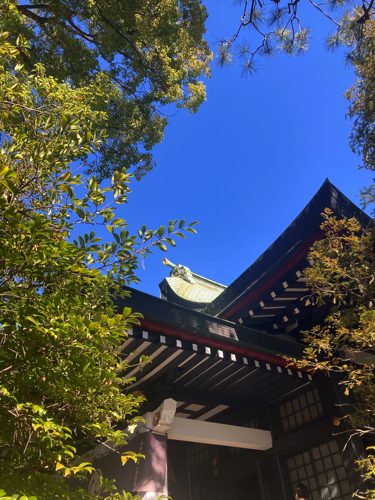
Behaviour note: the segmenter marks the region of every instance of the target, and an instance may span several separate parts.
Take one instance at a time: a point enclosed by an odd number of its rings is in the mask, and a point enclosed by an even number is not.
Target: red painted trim
[[[193,342],[201,343],[205,346],[224,350],[228,352],[253,358],[285,367],[288,363],[281,357],[267,354],[242,346],[237,346],[219,339],[214,339],[200,335],[200,334],[185,331],[147,319],[141,319],[140,321],[142,327],[160,333],[172,336],[172,337]],[[298,369],[301,371],[308,371],[305,369]],[[294,368],[291,365],[290,368]]]
[[[278,269],[262,283],[228,311],[221,316],[220,317],[227,319],[232,315],[238,312],[253,301],[261,294],[265,291],[298,263],[303,258],[307,255],[314,242],[323,238],[325,233],[320,229],[316,234],[283,264],[281,268]]]

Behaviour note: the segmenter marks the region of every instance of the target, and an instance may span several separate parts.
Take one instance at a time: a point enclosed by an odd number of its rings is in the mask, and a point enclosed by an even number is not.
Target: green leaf
[[[77,207],[76,206],[75,211],[80,218],[83,219],[85,218],[85,213],[81,208]]]
[[[61,125],[63,130],[64,129],[65,129],[68,123],[68,120],[66,116],[62,116]]]
[[[179,224],[179,229],[182,229],[186,222],[186,220],[184,219],[182,219]]]
[[[193,221],[195,222],[192,222],[189,224],[189,228],[190,227],[199,223],[198,221]]]
[[[140,313],[136,312],[132,312],[131,317],[142,318],[143,318],[143,315]]]
[[[107,230],[111,233],[115,232],[114,231],[114,228],[110,225],[106,225]]]
[[[162,243],[159,241],[157,242],[156,243],[157,247],[161,250],[166,252],[167,250],[167,249],[166,245]]]
[[[159,237],[162,237],[163,236],[165,231],[165,227],[164,226],[160,226],[159,230],[158,228],[158,233]]]
[[[4,185],[6,188],[10,190],[13,194],[17,194],[18,192],[18,190],[13,182],[9,180],[2,180],[1,182],[0,180],[0,184]]]
[[[7,112],[4,111],[2,118],[3,124],[6,125],[8,123],[9,119],[9,114],[8,116]]]
[[[176,243],[175,242],[172,238],[168,237],[164,239],[168,242],[167,243],[174,247],[176,247]]]
[[[117,218],[113,220],[112,223],[114,225],[119,225],[123,223],[124,221],[125,223],[125,220],[120,218]]]
[[[2,176],[6,174],[9,170],[9,167],[8,167],[4,165],[5,166],[0,166],[0,176]]]
[[[71,173],[72,172],[68,171],[64,173],[57,179],[61,182],[68,180],[71,176]]]
[[[124,307],[123,312],[123,316],[126,317],[130,315],[132,311],[132,309],[127,307]]]

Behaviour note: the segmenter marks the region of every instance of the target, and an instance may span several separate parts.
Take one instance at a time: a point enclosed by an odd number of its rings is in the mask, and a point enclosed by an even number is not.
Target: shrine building
[[[341,416],[353,400],[344,394],[336,374],[314,373],[288,366],[282,355],[300,359],[303,354],[302,332],[322,323],[330,306],[314,307],[310,302],[303,270],[310,265],[307,256],[312,244],[323,237],[321,214],[327,206],[339,218],[357,218],[364,228],[370,223],[369,217],[326,180],[318,192],[278,239],[228,287],[195,273],[185,266],[171,264],[165,259],[167,277],[160,284],[160,298],[130,288],[131,296],[118,303],[143,314],[142,326],[129,331],[122,353],[131,362],[137,363],[141,355],[151,356],[152,362],[141,369],[137,366],[129,368],[124,376],[136,378],[129,391],[142,391],[147,399],[141,411],[147,421],[134,430],[127,449],[146,454],[145,460],[122,467],[119,456],[100,446],[95,450],[94,465],[104,477],[115,478],[118,489],[137,493],[144,500],[154,500],[163,493],[175,500],[294,500],[294,486],[301,482],[311,489],[311,500],[350,500],[353,494],[363,486],[355,461],[366,456],[365,447],[374,443],[356,436],[348,440],[347,425],[334,426],[333,419]],[[89,489],[93,494],[98,486],[93,475]]]

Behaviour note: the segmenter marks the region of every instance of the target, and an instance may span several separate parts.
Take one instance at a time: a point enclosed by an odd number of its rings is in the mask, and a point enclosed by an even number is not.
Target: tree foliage
[[[352,396],[352,402],[343,408],[343,417],[334,417],[334,424],[338,426],[338,432],[345,432],[344,422],[350,424],[351,429],[350,434],[364,435],[374,431],[375,403],[375,368],[374,353],[375,331],[375,268],[374,235],[371,229],[364,231],[356,219],[337,220],[329,209],[325,209],[322,227],[327,237],[315,243],[308,257],[313,263],[312,267],[305,270],[305,276],[311,289],[311,299],[315,305],[331,303],[332,307],[323,324],[317,326],[304,334],[304,340],[307,344],[304,362],[296,361],[298,365],[317,370],[338,372],[345,395]],[[370,453],[369,457],[359,462],[368,486],[367,498],[374,498],[375,466],[374,454]]]
[[[291,1],[273,0],[269,2],[264,2],[260,0],[236,0],[235,5],[241,8],[242,15],[236,32],[229,37],[220,39],[218,43],[217,63],[219,67],[234,63],[240,64],[242,76],[249,76],[257,72],[260,58],[274,56],[281,53],[291,56],[304,54],[310,46],[311,36],[310,20],[306,15],[306,11],[302,11],[305,3],[309,5],[332,23],[333,31],[327,37],[325,41],[327,50],[332,50],[341,46],[351,46],[350,54],[355,53],[362,40],[365,27],[374,16],[374,0],[365,1],[358,7],[348,0],[329,0],[324,3],[317,3],[313,0],[306,1],[298,0]]]
[[[85,180],[77,170],[84,168],[94,151],[101,148],[107,140],[104,129],[96,130],[102,114],[90,107],[90,97],[101,98],[103,89],[94,82],[78,89],[47,75],[43,66],[38,63],[30,74],[16,58],[19,53],[28,54],[29,43],[20,35],[15,46],[7,41],[8,33],[0,35],[0,133],[2,148],[0,152],[0,482],[7,494],[37,495],[40,500],[86,498],[84,493],[68,493],[65,478],[73,474],[79,476],[92,470],[91,464],[78,461],[80,447],[110,440],[116,445],[126,442],[125,422],[138,419],[135,414],[143,400],[142,396],[132,394],[125,389],[131,380],[124,379],[123,374],[129,363],[121,357],[121,345],[126,337],[126,330],[139,322],[140,315],[127,308],[119,312],[113,305],[113,298],[126,295],[123,285],[138,281],[135,274],[139,257],[145,257],[153,244],[165,251],[167,245],[175,246],[174,235],[184,237],[184,231],[194,232],[193,223],[186,227],[185,221],[169,221],[168,231],[163,226],[154,231],[142,227],[137,236],[129,234],[125,218],[115,216],[115,204],[122,206],[127,202],[131,177],[125,170],[115,171],[111,180],[105,187],[100,186],[95,177]],[[110,242],[103,243],[95,234],[95,226],[106,226]],[[118,494],[115,498],[129,498]],[[148,361],[140,358],[141,365]]]
[[[199,0],[116,0],[109,2],[102,0],[49,0],[36,3],[20,3],[16,0],[1,0],[0,6],[3,28],[13,34],[20,33],[30,41],[30,50],[28,54],[21,50],[23,61],[27,68],[32,69],[38,62],[43,64],[47,74],[61,81],[69,80],[75,88],[92,84],[102,91],[93,95],[90,104],[95,110],[106,112],[98,115],[98,129],[107,129],[107,141],[95,152],[96,158],[89,165],[89,170],[98,174],[101,179],[110,177],[113,171],[117,169],[134,167],[137,180],[155,166],[151,151],[154,145],[162,140],[167,118],[161,110],[171,103],[195,113],[205,98],[205,88],[199,77],[203,75],[209,76],[209,62],[212,56],[203,37],[205,30],[206,11]]]
[[[375,56],[375,20],[371,20],[362,30],[361,42],[357,47],[356,52],[351,55],[350,61],[355,70],[356,78],[354,85],[344,94],[350,105],[348,115],[352,122],[352,129],[350,139],[350,146],[352,151],[360,156],[362,161],[361,167],[374,171],[375,169]],[[363,191],[363,200],[366,204],[371,203],[375,200],[374,193],[374,186],[371,186]],[[353,46],[356,42],[356,37],[352,36],[348,33],[346,37],[350,46]]]

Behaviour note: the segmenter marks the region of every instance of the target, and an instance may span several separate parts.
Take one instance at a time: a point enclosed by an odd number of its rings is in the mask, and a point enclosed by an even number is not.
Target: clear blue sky
[[[287,227],[309,201],[327,177],[347,196],[358,204],[357,194],[362,187],[371,183],[371,172],[356,169],[360,160],[349,151],[350,122],[345,119],[347,103],[342,95],[355,79],[352,70],[345,67],[343,53],[327,54],[322,41],[332,25],[310,7],[302,13],[313,30],[312,47],[304,57],[290,58],[284,56],[262,61],[259,73],[250,79],[241,79],[239,68],[218,70],[212,65],[212,78],[207,81],[207,100],[195,116],[183,111],[171,118],[163,143],[154,150],[157,166],[145,179],[132,185],[133,191],[128,204],[121,212],[135,230],[143,223],[154,229],[174,218],[200,221],[197,235],[189,235],[186,242],[178,238],[177,247],[165,253],[157,250],[145,262],[145,270],[139,269],[140,282],[138,289],[159,296],[158,283],[170,272],[161,262],[165,256],[174,263],[188,266],[192,271],[227,285],[242,273]],[[213,49],[215,37],[230,36],[236,28],[240,14],[230,3],[209,0],[206,4],[210,14],[206,37]]]

